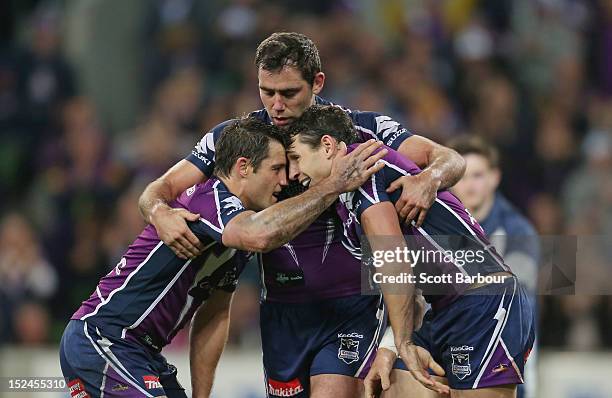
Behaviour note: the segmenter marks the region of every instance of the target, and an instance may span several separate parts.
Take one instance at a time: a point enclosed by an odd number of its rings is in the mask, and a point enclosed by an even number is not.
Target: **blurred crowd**
[[[12,10],[13,24],[0,47],[0,324],[0,343],[27,345],[56,343],[69,317],[105,273],[113,267],[144,225],[137,209],[137,199],[145,185],[190,152],[202,134],[223,120],[261,108],[253,59],[257,43],[274,31],[299,31],[317,43],[327,78],[323,97],[351,108],[382,112],[402,122],[411,131],[442,143],[461,133],[479,134],[495,144],[502,154],[502,191],[534,224],[540,234],[602,237],[603,252],[583,265],[593,267],[593,284],[609,284],[610,265],[612,226],[612,0],[349,0],[275,1],[255,0],[199,1],[195,0],[67,1],[29,1],[27,9]],[[609,294],[578,294],[571,296],[540,296],[541,344],[545,347],[582,350],[612,348],[612,301]],[[254,266],[243,276],[234,305],[230,343],[240,347],[258,347],[258,274]]]

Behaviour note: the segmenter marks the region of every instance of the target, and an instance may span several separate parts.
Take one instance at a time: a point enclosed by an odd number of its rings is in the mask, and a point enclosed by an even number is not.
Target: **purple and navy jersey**
[[[333,211],[322,215],[300,235],[284,246],[259,256],[263,286],[262,296],[265,300],[285,302],[302,302],[360,294],[360,267],[355,267],[355,260],[345,249],[342,244],[343,232],[336,215]],[[379,140],[395,150],[412,134],[399,123],[387,116],[372,112],[358,111],[342,108],[346,111],[363,141],[374,138]],[[198,167],[205,175],[210,176],[214,168],[215,155],[214,146],[224,127],[234,121],[228,120],[216,126],[204,136],[186,159]],[[263,109],[249,114],[266,122],[272,123],[266,111]],[[316,103],[323,105],[336,105],[317,96]]]
[[[464,261],[450,260],[449,256],[431,257],[435,259],[442,258],[442,262],[432,260],[417,263],[414,269],[415,276],[422,272],[428,275],[452,275],[452,281],[457,273],[472,277],[478,274],[483,275],[499,272],[511,272],[500,256],[489,242],[482,228],[458,199],[448,190],[440,190],[425,219],[422,226],[417,228],[414,223],[401,225],[403,233],[412,237],[406,241],[410,250],[420,249],[457,252],[470,250],[481,253],[477,261]],[[419,174],[422,170],[413,162],[405,158],[391,148],[387,148],[388,152],[382,160],[386,166],[356,191],[342,194],[336,208],[337,212],[344,224],[344,245],[356,258],[361,259],[361,243],[360,239],[363,234],[360,221],[364,211],[375,204],[387,201],[395,204],[401,195],[401,188],[389,194],[385,191],[393,181],[402,176]],[[428,285],[419,284],[417,278],[417,287],[421,288],[428,302],[448,303],[471,284],[453,282],[445,286],[439,283]],[[353,150],[357,145],[350,145],[349,151]]]
[[[359,135],[364,142],[370,139],[376,139],[381,141],[386,145],[394,149],[398,149],[402,142],[413,134],[400,124],[388,116],[383,115],[373,112],[353,110],[341,107],[350,117]],[[199,168],[206,176],[210,177],[213,173],[215,160],[215,143],[220,136],[224,128],[236,120],[236,118],[222,122],[213,128],[197,143],[192,151],[185,159],[189,161]],[[252,112],[248,115],[251,116],[271,124],[273,124],[265,109]],[[316,104],[323,105],[332,105],[339,106],[317,96],[315,98]]]
[[[180,195],[170,206],[177,208],[183,208],[200,215],[200,220],[190,223],[189,227],[205,246],[204,252],[194,259],[184,260],[176,256],[173,251],[160,240],[154,227],[149,224],[128,249],[117,266],[101,279],[96,289],[71,318],[84,320],[109,333],[115,333],[121,337],[141,342],[157,350],[168,344],[179,330],[190,321],[197,308],[217,289],[232,293],[235,289],[239,276],[248,258],[247,253],[225,247],[222,243],[222,233],[228,222],[245,210],[240,200],[230,192],[220,180],[213,178],[204,183],[193,186]]]

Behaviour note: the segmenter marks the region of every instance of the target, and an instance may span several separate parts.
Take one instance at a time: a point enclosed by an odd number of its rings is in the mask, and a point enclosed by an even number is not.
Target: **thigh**
[[[467,390],[520,384],[524,383],[523,372],[524,364],[533,344],[534,334],[534,323],[530,305],[523,292],[513,278],[501,285],[489,286],[475,294],[466,295],[436,316],[432,323],[432,337],[434,345],[438,351],[451,388],[455,390]],[[500,387],[505,392],[507,387]]]
[[[510,385],[491,387],[483,388],[479,389],[465,390],[451,390],[451,398],[515,398],[517,391],[517,385],[513,384],[514,385]]]
[[[280,303],[262,302],[260,309],[260,321],[264,370],[267,395],[271,397],[308,397],[310,376],[309,370],[316,346],[316,338],[319,327],[315,323],[309,324],[311,316],[307,316],[300,322],[300,312],[309,313],[307,305],[284,305]]]
[[[310,370],[310,375],[342,375],[362,379],[366,376],[375,357],[376,351],[386,324],[384,305],[381,296],[359,296],[354,298],[340,300],[337,304],[337,312],[340,316],[328,320],[325,330],[325,337],[315,353]]]
[[[364,392],[362,380],[349,376],[334,374],[320,374],[311,377],[310,381],[311,387],[311,391],[310,398],[351,398],[363,396]]]
[[[167,395],[163,388],[155,362],[145,348],[135,343],[131,343],[119,338],[105,336],[98,328],[81,321],[71,321],[62,339],[62,368],[71,396],[88,397],[159,397]]]
[[[394,369],[391,373],[390,378],[390,388],[381,394],[381,398],[402,398],[406,397],[421,398],[439,398],[446,397],[426,388],[414,378],[410,372],[405,370]],[[432,376],[437,380],[444,384],[448,384],[446,378],[436,376]]]

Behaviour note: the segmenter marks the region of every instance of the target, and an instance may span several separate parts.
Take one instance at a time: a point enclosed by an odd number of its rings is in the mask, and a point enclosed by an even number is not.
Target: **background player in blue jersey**
[[[389,259],[384,266],[391,275],[412,274],[417,277],[416,283],[401,283],[407,294],[403,295],[388,294],[389,286],[383,285],[396,345],[411,374],[424,385],[439,393],[448,392],[448,388],[430,377],[427,370],[431,369],[439,376],[446,374],[453,397],[514,397],[517,384],[523,383],[523,367],[533,343],[535,327],[531,305],[525,293],[499,255],[487,240],[482,229],[457,198],[447,191],[441,190],[422,225],[401,225],[393,207],[398,196],[388,189],[398,175],[420,173],[419,167],[391,150],[381,161],[387,166],[357,191],[341,195],[337,209],[345,227],[345,247],[361,258],[361,234],[367,235],[373,254],[379,251],[393,252],[398,248],[414,246],[404,240],[403,234],[413,235],[418,243],[434,250],[455,252],[471,250],[476,256],[462,263],[452,259],[419,261],[413,271],[409,263]],[[290,162],[290,178],[313,184],[328,176],[339,142],[349,143],[357,141],[354,129],[349,118],[335,107],[312,106],[291,129],[294,138],[288,154]],[[421,288],[432,309],[426,316],[427,322],[414,336],[414,286]],[[423,276],[448,275],[448,283],[431,285],[419,280]],[[486,276],[496,278],[499,283],[462,281],[467,276]],[[406,396],[411,393],[420,396],[418,391],[395,391],[394,397]],[[400,361],[397,365],[407,377],[406,369]]]
[[[353,333],[339,329],[344,325],[360,324],[367,332],[357,334],[363,336],[360,347],[374,347],[380,321],[375,297],[359,297],[360,286],[359,271],[341,259],[346,254],[341,244],[342,235],[332,214],[325,214],[294,241],[261,257],[263,292],[261,311],[263,357],[269,395],[294,396],[309,394],[313,396],[354,397],[362,384],[356,379],[366,366],[367,355],[360,355],[357,361],[340,357],[337,351],[332,359],[329,354],[331,347],[342,351],[344,335]],[[325,83],[317,48],[310,39],[298,33],[274,33],[260,44],[255,55],[260,95],[264,108],[250,115],[283,128],[292,123],[310,104],[331,104],[319,96]],[[464,162],[458,154],[427,139],[413,135],[391,118],[374,112],[345,110],[358,130],[361,140],[375,138],[413,159],[425,169],[419,176],[403,176],[393,185],[402,195],[398,202],[400,217],[422,222],[438,188],[451,186],[463,174]],[[172,209],[167,204],[183,190],[210,177],[215,161],[215,143],[223,127],[232,121],[226,121],[215,127],[203,137],[189,156],[147,187],[140,198],[140,209],[145,219],[156,227],[162,239],[180,256],[187,258],[198,254],[202,247],[196,236],[190,232],[185,221],[198,219],[198,215],[182,209]],[[303,330],[298,344],[290,328],[283,327],[281,319],[293,319],[296,330]],[[334,308],[324,313],[320,308]],[[360,305],[369,310],[357,311]],[[291,353],[286,350],[288,346],[295,348]],[[312,317],[302,316],[307,310]]]
[[[539,242],[535,229],[531,224],[497,189],[501,180],[500,157],[496,148],[478,136],[461,136],[452,140],[449,145],[466,159],[466,171],[463,177],[451,190],[462,201],[482,227],[504,259],[530,294],[534,308],[536,307],[537,280],[540,251]],[[519,386],[518,397],[534,398],[537,384],[537,341],[524,370],[529,383]]]
[[[278,132],[277,128],[251,117],[230,124],[218,142],[218,152],[221,157],[215,170],[215,177],[187,189],[171,206],[197,212],[201,216],[189,226],[206,248],[201,255],[189,260],[179,258],[159,238],[153,225],[147,226],[127,251],[119,264],[102,279],[93,293],[74,314],[64,333],[60,349],[60,362],[72,396],[186,397],[176,378],[176,368],[168,364],[160,352],[185,325],[193,319],[190,337],[190,361],[194,396],[205,397],[209,395],[215,368],[227,338],[231,297],[248,256],[246,252],[234,250],[266,251],[285,243],[303,229],[334,201],[340,192],[357,187],[381,166],[374,165],[380,154],[369,157],[380,144],[372,141],[361,146],[356,155],[341,156],[335,164],[333,176],[317,186],[313,192],[275,204],[282,186],[286,185],[285,135]]]

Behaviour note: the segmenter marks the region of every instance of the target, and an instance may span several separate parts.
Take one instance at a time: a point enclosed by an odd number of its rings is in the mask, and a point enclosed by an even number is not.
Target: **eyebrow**
[[[263,86],[260,85],[259,88],[264,91],[271,92],[278,92],[282,94],[292,93],[293,92],[297,92],[301,90],[301,87],[291,87],[278,90],[275,90],[271,88]]]

